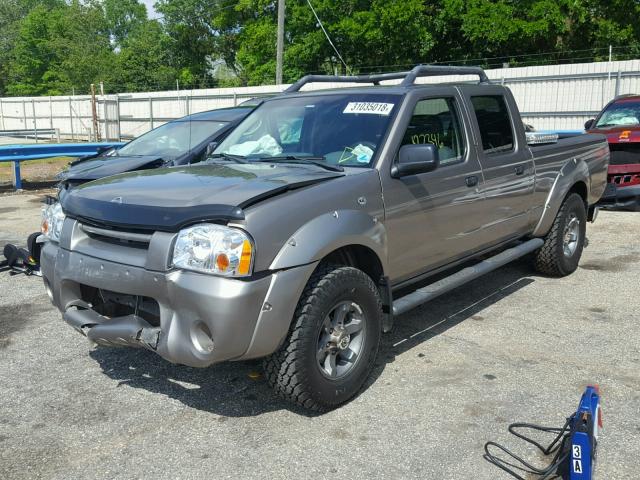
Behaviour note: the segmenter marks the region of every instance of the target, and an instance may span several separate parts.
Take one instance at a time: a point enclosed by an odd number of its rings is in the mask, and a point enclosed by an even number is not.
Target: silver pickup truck
[[[284,95],[265,101],[216,147],[208,160],[199,164],[121,174],[81,185],[43,213],[42,271],[47,292],[67,323],[97,344],[148,348],[171,362],[202,368],[222,361],[265,357],[266,378],[280,395],[307,408],[321,411],[333,408],[357,395],[374,364],[382,332],[391,330],[394,317],[514,259],[531,253],[536,270],[551,276],[565,276],[576,270],[585,242],[586,223],[596,217],[595,205],[605,188],[609,150],[604,136],[585,135],[562,139],[539,137],[528,140],[514,100],[508,88],[491,84],[480,68],[418,66],[409,72],[355,77],[309,76],[292,85]],[[475,75],[478,83],[416,84],[417,77],[450,74]],[[371,85],[316,91],[299,91],[308,82],[345,82]],[[400,84],[379,86],[379,82],[396,79]]]

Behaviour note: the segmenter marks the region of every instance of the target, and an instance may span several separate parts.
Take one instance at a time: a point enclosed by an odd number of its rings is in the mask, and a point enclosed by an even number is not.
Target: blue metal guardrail
[[[14,187],[21,190],[22,186],[20,168],[20,162],[30,160],[57,157],[79,157],[91,155],[95,155],[99,149],[106,149],[123,146],[124,142],[104,142],[100,143],[75,143],[53,144],[25,145],[12,145],[0,146],[0,162],[13,162],[14,170]]]

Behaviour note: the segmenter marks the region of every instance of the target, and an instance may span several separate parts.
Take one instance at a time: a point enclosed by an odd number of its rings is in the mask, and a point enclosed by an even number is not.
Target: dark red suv
[[[640,95],[623,95],[608,103],[596,118],[585,122],[585,129],[587,133],[606,134],[611,152],[610,164],[608,170],[608,180],[607,187],[599,203],[599,206],[640,211]]]

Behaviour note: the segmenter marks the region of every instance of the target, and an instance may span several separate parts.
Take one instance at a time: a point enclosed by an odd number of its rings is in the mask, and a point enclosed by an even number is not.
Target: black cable
[[[526,423],[514,423],[508,426],[508,430],[510,433],[528,442],[537,447],[540,451],[546,455],[549,455],[557,450],[561,445],[559,442],[564,433],[568,431],[572,418],[568,418],[562,428],[552,427],[542,427],[537,425]],[[532,439],[514,430],[517,428],[527,428],[548,433],[556,433],[557,435],[548,447],[544,447]]]
[[[546,456],[555,453],[550,465],[544,468],[539,468],[532,465],[500,444],[490,441],[485,444],[483,458],[512,476],[519,480],[529,480],[519,475],[515,470],[535,475],[539,475],[538,480],[547,480],[553,478],[561,478],[557,470],[564,464],[569,456],[568,442],[571,435],[571,427],[574,417],[569,417],[562,428],[552,427],[546,427],[525,423],[514,423],[509,425],[508,431],[515,436],[533,445]],[[548,433],[556,433],[555,437],[549,445],[545,447],[533,439],[515,430],[525,428]],[[498,449],[508,456],[510,460],[498,456],[490,451],[491,447]]]

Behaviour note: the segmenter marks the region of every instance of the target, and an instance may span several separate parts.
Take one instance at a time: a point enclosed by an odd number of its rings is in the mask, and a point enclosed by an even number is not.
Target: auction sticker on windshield
[[[368,102],[349,102],[343,112],[343,113],[360,114],[374,114],[388,116],[392,110],[395,104],[390,103]]]

